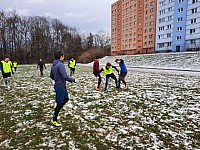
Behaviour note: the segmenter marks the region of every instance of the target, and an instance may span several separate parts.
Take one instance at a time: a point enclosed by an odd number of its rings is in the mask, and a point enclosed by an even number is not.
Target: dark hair
[[[116,59],[115,62],[119,61],[121,59]]]
[[[4,59],[5,58],[10,58],[10,56],[9,55],[5,55]]]
[[[100,57],[98,56],[96,56],[96,59],[100,59]]]
[[[64,55],[64,52],[60,50],[58,50],[54,53],[55,59],[60,59],[60,57]]]
[[[111,63],[107,62],[106,65],[107,66],[112,66]]]

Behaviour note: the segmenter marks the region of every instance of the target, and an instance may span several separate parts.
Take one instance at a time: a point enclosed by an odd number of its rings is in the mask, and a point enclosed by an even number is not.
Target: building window
[[[171,33],[167,33],[167,38],[171,37]]]
[[[177,27],[177,31],[182,31],[182,27]]]
[[[179,8],[178,11],[178,12],[182,12],[183,10],[183,8]]]
[[[160,31],[164,30],[164,26],[162,26],[158,28],[159,30]]]
[[[149,28],[149,32],[153,32],[155,30],[153,28]]]
[[[196,39],[191,39],[190,42],[190,44],[196,44]]]
[[[182,21],[182,17],[178,18],[177,17],[177,22],[181,22]]]
[[[191,24],[195,24],[196,22],[196,18],[190,20]]]
[[[171,12],[173,10],[172,7],[169,7],[168,10],[168,12]]]
[[[160,47],[158,48],[163,48],[164,47],[164,43],[160,43],[158,46]]]
[[[151,14],[150,19],[153,19],[154,17],[154,15],[152,15]]]
[[[168,21],[172,20],[172,16],[169,16],[167,17]]]
[[[190,34],[194,34],[195,33],[195,29],[190,29]]]
[[[183,0],[178,0],[178,4],[179,3],[183,2]]]
[[[167,46],[172,46],[172,42],[167,42]]]
[[[176,39],[177,40],[181,40],[181,36],[177,36]]]
[[[154,1],[150,3],[151,6],[155,5],[155,2]]]
[[[154,22],[150,22],[150,26],[154,25]]]
[[[195,9],[191,9],[192,13],[192,14],[197,13],[197,8],[193,8]]]
[[[150,12],[154,12],[154,8],[152,8],[151,7]]]
[[[167,29],[171,29],[172,27],[171,23],[170,25],[167,25]]]
[[[161,5],[159,6],[164,6],[165,5],[165,1],[163,1],[159,3]]]
[[[199,1],[197,0],[192,0],[192,4],[197,3]]]

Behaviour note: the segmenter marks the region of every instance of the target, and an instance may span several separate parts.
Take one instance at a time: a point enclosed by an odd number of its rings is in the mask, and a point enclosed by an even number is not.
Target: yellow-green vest
[[[11,61],[6,62],[2,60],[1,62],[3,67],[3,72],[6,73],[11,73],[11,69],[12,63]]]
[[[70,60],[70,65],[68,65],[72,68],[75,68],[75,65],[76,61],[75,60],[71,61],[73,60]]]
[[[17,67],[17,63],[13,63],[13,66],[16,67]]]
[[[105,65],[103,68],[105,76],[106,75],[114,73],[113,72],[112,66],[108,69],[107,70]]]

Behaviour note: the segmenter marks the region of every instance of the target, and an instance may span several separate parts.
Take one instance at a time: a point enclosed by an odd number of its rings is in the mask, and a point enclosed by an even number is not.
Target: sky
[[[19,15],[24,16],[48,16],[52,18],[56,18],[62,21],[63,23],[68,25],[72,27],[76,27],[79,31],[83,33],[87,33],[91,32],[92,33],[97,32],[101,30],[103,30],[107,32],[110,32],[111,14],[111,4],[118,0],[0,0],[0,10],[8,11],[15,10],[16,10]]]

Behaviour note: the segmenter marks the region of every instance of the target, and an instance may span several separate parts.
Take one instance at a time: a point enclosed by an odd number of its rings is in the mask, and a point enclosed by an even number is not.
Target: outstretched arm
[[[118,71],[117,67],[113,66],[111,67],[114,68],[118,73],[119,75],[119,69]]]
[[[100,71],[99,69],[99,75],[103,70],[103,69],[102,67]]]

